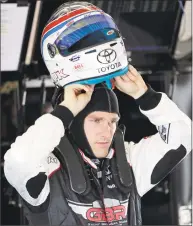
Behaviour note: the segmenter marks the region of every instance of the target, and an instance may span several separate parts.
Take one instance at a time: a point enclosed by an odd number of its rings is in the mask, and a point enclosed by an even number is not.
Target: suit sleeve
[[[157,129],[157,133],[154,135],[143,139],[138,143],[135,144],[132,142],[126,145],[127,158],[133,169],[134,174],[136,179],[136,183],[139,195],[142,196],[153,187],[158,183],[173,170],[175,166],[181,162],[184,158],[191,150],[191,121],[177,106],[174,102],[170,100],[166,94],[162,93],[158,93],[149,88],[149,91],[137,101],[139,105],[140,111],[155,125]]]
[[[55,147],[59,144],[61,139],[64,135],[65,129],[73,119],[72,113],[66,108],[62,106],[58,106],[51,114],[46,114],[42,116],[36,120],[35,124],[28,128],[28,130],[22,135],[17,137],[15,141],[11,146],[4,156],[4,170],[5,176],[8,181],[17,191],[23,199],[33,206],[38,206],[45,202],[48,196],[50,191],[49,182],[49,176],[56,170],[61,166],[59,162],[52,153]]]

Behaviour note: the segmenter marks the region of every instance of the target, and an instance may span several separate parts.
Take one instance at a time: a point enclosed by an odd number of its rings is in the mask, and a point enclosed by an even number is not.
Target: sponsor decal
[[[48,44],[47,46],[48,52],[51,58],[55,58],[54,57],[56,54],[56,49],[54,45],[49,43]]]
[[[48,164],[53,163],[57,163],[58,161],[56,157],[49,156],[47,159],[48,163]]]
[[[88,220],[96,222],[109,222],[121,220],[125,218],[126,216],[125,207],[121,205],[117,206],[116,206],[108,208],[103,209],[101,208],[91,208],[87,211],[86,216]]]
[[[110,168],[109,164],[105,170],[105,173],[106,181],[108,181],[108,183],[112,183],[107,185],[107,187],[111,189],[116,187],[114,183],[113,185],[112,182],[112,178],[113,180],[112,173],[109,168]]]
[[[75,66],[74,64],[74,69],[77,70],[82,70],[84,68],[83,64],[76,64]]]
[[[161,137],[165,143],[168,143],[168,139],[169,135],[170,124],[166,125],[158,126],[158,131]]]
[[[114,30],[111,30],[107,32],[107,35],[112,35],[114,32]]]
[[[110,166],[108,165],[105,170],[105,175],[110,175],[111,173],[110,168],[109,170]]]
[[[69,59],[69,60],[73,62],[75,62],[79,60],[80,58],[80,56],[79,55],[75,55],[73,56]]]
[[[80,214],[85,220],[89,221],[88,225],[93,226],[97,224],[95,223],[100,223],[98,224],[97,225],[112,225],[117,224],[115,225],[120,225],[123,223],[127,223],[127,219],[128,202],[129,200],[120,201],[115,199],[105,198],[104,201],[103,199],[105,208],[101,208],[101,204],[100,206],[101,201],[97,201],[97,200],[92,203],[78,203],[68,200],[69,205],[76,214]]]
[[[111,63],[115,60],[117,56],[116,52],[112,49],[106,49],[104,50],[103,50],[100,52],[99,53],[97,56],[98,63],[99,62],[102,64],[107,64]]]
[[[70,75],[64,74],[64,68],[61,69],[56,71],[52,73],[51,74],[52,77],[54,81],[54,83],[57,83],[61,80],[68,77]]]
[[[118,63],[111,64],[104,67],[98,68],[97,71],[98,69],[98,73],[102,73],[109,72],[111,70],[117,69],[117,68],[121,67],[121,63],[120,62],[116,62]]]

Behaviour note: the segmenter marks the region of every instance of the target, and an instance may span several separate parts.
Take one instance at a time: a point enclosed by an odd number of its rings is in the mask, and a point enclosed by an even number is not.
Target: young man
[[[115,85],[119,90],[135,99],[141,112],[159,129],[156,135],[142,139],[138,144],[122,142],[123,136],[119,134],[118,121],[120,116],[117,98],[113,91],[102,85],[90,86],[74,84],[65,87],[65,98],[55,109],[52,113],[43,115],[21,136],[17,138],[5,155],[5,164],[4,168],[6,177],[9,182],[18,192],[23,199],[27,217],[32,225],[87,225],[91,226],[98,225],[141,225],[139,198],[166,176],[191,150],[191,120],[163,93],[158,93],[146,86],[141,76],[134,67],[130,66],[129,71],[125,76],[114,77]]]

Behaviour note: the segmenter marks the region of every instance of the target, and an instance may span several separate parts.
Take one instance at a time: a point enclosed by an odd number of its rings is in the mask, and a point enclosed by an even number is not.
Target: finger
[[[123,78],[122,80],[121,76],[118,76],[114,78],[116,84],[117,83],[123,83]]]
[[[136,69],[131,65],[129,67],[129,72],[133,74],[135,76],[139,76],[140,75]]]
[[[128,75],[132,82],[133,82],[139,87],[146,87],[146,85],[141,75],[139,73],[139,76],[135,76],[131,73],[128,74]]]
[[[90,91],[89,90],[89,87],[87,85],[77,84],[70,84],[72,85],[68,85],[66,86],[67,90],[81,90],[79,91],[84,90],[86,92]]]
[[[138,77],[134,76],[130,71],[127,75],[130,80],[134,82],[138,79],[136,78]]]
[[[119,76],[117,77],[115,77],[114,80],[115,87],[120,90],[121,90],[121,88],[125,83],[121,77]]]
[[[137,77],[135,73],[135,76],[131,71],[130,73],[129,71],[128,76],[131,80],[132,81],[136,84],[138,85],[145,84],[145,83],[141,75],[137,72]]]
[[[137,70],[131,65],[129,65],[129,71],[135,75],[137,72]]]
[[[123,86],[125,82],[123,80],[119,75],[118,77],[115,77],[114,82],[115,80],[115,85],[118,89],[120,86]]]
[[[126,74],[122,76],[120,76],[123,80],[124,81],[128,82],[129,80],[130,82],[129,76],[128,78],[127,74]]]

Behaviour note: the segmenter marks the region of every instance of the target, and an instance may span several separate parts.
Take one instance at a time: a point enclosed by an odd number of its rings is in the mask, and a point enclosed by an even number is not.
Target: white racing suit
[[[97,225],[129,225],[128,217],[130,193],[123,193],[117,187],[112,178],[112,173],[108,163],[114,156],[114,152],[118,151],[112,149],[107,157],[107,162],[102,172],[98,170],[96,165],[85,155],[81,155],[89,172],[89,176],[91,183],[91,192],[85,196],[75,194],[70,188],[69,179],[64,167],[56,156],[53,151],[65,134],[65,129],[73,119],[72,113],[66,108],[59,106],[50,114],[46,114],[37,119],[34,125],[29,128],[22,136],[17,137],[15,141],[5,155],[4,172],[8,181],[17,191],[24,201],[28,214],[28,219],[32,225],[88,225],[92,226]],[[150,91],[151,95],[145,95],[139,102],[139,110],[156,126],[158,131],[155,135],[142,139],[139,143],[125,142],[126,157],[134,175],[137,192],[139,196],[142,196],[163,179],[191,150],[191,120],[163,93],[159,93],[160,97],[159,100],[153,97],[159,94],[154,91]],[[102,184],[97,181],[102,176]],[[135,212],[130,211],[130,219]]]

